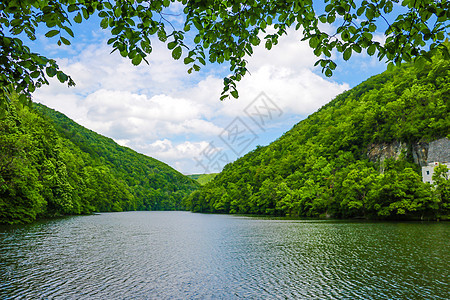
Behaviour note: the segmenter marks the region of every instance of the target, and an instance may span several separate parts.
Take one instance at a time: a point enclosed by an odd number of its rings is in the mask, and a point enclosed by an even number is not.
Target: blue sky
[[[105,43],[109,37],[108,31],[100,30],[98,19],[94,18],[74,27],[75,39],[71,39],[73,45],[57,47],[55,39],[44,38],[45,31],[39,33],[36,41],[27,43],[32,50],[56,59],[60,67],[76,81],[77,87],[70,88],[54,80],[34,93],[34,101],[42,103],[63,113],[85,127],[112,138],[120,144],[163,161],[184,174],[217,172],[227,163],[252,150],[258,145],[266,145],[280,136],[294,125],[334,98],[338,94],[355,86],[369,77],[385,70],[386,65],[375,58],[362,54],[355,55],[347,62],[335,56],[338,66],[332,78],[326,78],[314,64],[318,58],[314,56],[307,42],[301,42],[301,32],[290,30],[288,35],[280,39],[280,43],[269,51],[262,47],[255,49],[253,56],[249,58],[249,74],[237,85],[241,98],[219,101],[223,77],[229,74],[228,65],[210,64],[194,74],[189,74],[181,59],[175,62],[164,44],[155,41],[148,65],[144,63],[136,67],[116,53],[110,54],[112,49]]]

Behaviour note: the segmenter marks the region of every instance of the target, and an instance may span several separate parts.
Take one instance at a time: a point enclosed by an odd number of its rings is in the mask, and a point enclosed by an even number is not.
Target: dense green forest
[[[34,104],[32,108],[19,104],[16,97],[12,96],[0,121],[0,223],[14,223],[29,222],[41,217],[49,217],[70,214],[85,214],[98,211],[149,210],[168,210],[183,209],[182,199],[199,186],[195,181],[185,176],[158,160],[145,156],[125,147],[121,147],[112,140],[80,126],[62,114],[39,104]]]
[[[427,142],[444,137],[450,137],[450,62],[436,57],[432,63],[427,63],[423,68],[407,65],[375,76],[337,97],[318,111],[296,125],[277,140],[265,147],[259,147],[233,163],[226,165],[223,171],[210,182],[184,200],[193,212],[209,212],[343,218],[411,218],[436,219],[448,218],[450,210],[450,186],[445,166],[438,167],[434,175],[436,186],[423,183],[420,174],[420,166],[414,163],[411,153],[412,146],[419,142]],[[403,142],[409,145],[398,159],[371,161],[368,156],[369,148],[377,144]]]

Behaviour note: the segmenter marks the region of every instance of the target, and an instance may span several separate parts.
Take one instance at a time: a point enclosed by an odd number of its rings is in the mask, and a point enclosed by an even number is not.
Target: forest
[[[236,161],[225,166],[222,172],[200,189],[191,193],[184,201],[186,206],[194,212],[206,212],[311,217],[390,219],[448,219],[450,211],[450,187],[447,168],[444,164],[436,168],[433,178],[435,185],[422,182],[420,166],[414,162],[411,150],[414,145],[450,136],[450,61],[441,57],[435,57],[432,62],[428,62],[422,66],[407,64],[372,77],[354,88],[343,93],[301,122],[268,146],[257,148]],[[375,161],[368,158],[369,147],[395,142],[406,143],[407,147],[397,159],[391,158]]]
[[[15,95],[11,95],[0,121],[0,223],[9,224],[31,222],[39,218],[110,211],[145,210],[183,210],[182,199],[199,186],[197,182],[181,174],[162,162],[138,153],[128,148],[120,146],[111,139],[102,136],[79,125],[62,114],[39,104],[33,104],[33,107],[22,105]]]

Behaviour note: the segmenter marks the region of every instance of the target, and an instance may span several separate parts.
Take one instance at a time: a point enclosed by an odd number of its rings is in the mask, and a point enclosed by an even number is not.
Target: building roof
[[[446,138],[441,138],[443,139],[436,140],[430,143],[429,146],[427,159],[427,163],[438,162],[450,162],[450,139]]]

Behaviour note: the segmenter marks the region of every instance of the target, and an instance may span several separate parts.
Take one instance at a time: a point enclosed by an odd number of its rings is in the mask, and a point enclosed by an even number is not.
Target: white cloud
[[[102,89],[90,94],[85,100],[83,104],[90,108],[88,114],[90,114],[92,119],[115,119],[127,117],[134,117],[143,119],[178,122],[199,117],[200,113],[199,108],[189,100],[181,98],[176,99],[166,95],[156,95],[150,98],[146,95],[133,93],[128,91],[106,90]]]
[[[199,156],[201,152],[208,146],[208,142],[203,141],[197,142],[191,142],[187,141],[177,144],[175,144],[171,141],[167,139],[163,139],[161,140],[157,140],[152,143],[142,145],[141,148],[144,152],[153,157],[157,157],[164,160],[181,160],[186,158],[191,159],[194,157]]]
[[[302,116],[308,115],[315,111],[323,105],[330,101],[333,97],[347,89],[348,85],[335,83],[324,79],[306,68],[300,69],[295,69],[270,65],[265,65],[258,68],[252,75],[245,78],[238,85],[238,89],[241,95],[240,101],[228,101],[222,109],[224,113],[231,116],[236,114],[243,115],[245,109],[261,92],[265,92],[277,105],[283,111],[288,114],[296,114]]]
[[[157,140],[151,143],[143,143],[135,145],[136,150],[142,153],[167,163],[178,170],[186,174],[201,173],[205,171],[199,166],[194,158],[198,158],[201,157],[201,152],[208,147],[209,142],[203,141],[194,142],[186,141],[177,144],[167,139],[160,139],[162,140]]]
[[[84,125],[105,135],[121,140],[144,137],[151,140],[163,137],[172,137],[178,135],[187,135],[192,133],[207,136],[216,135],[223,129],[206,120],[202,119],[201,106],[189,99],[171,97],[166,95],[156,95],[152,97],[142,94],[138,94],[127,91],[106,90],[101,89],[87,96],[84,100],[80,101],[84,111],[86,112],[83,120]]]

